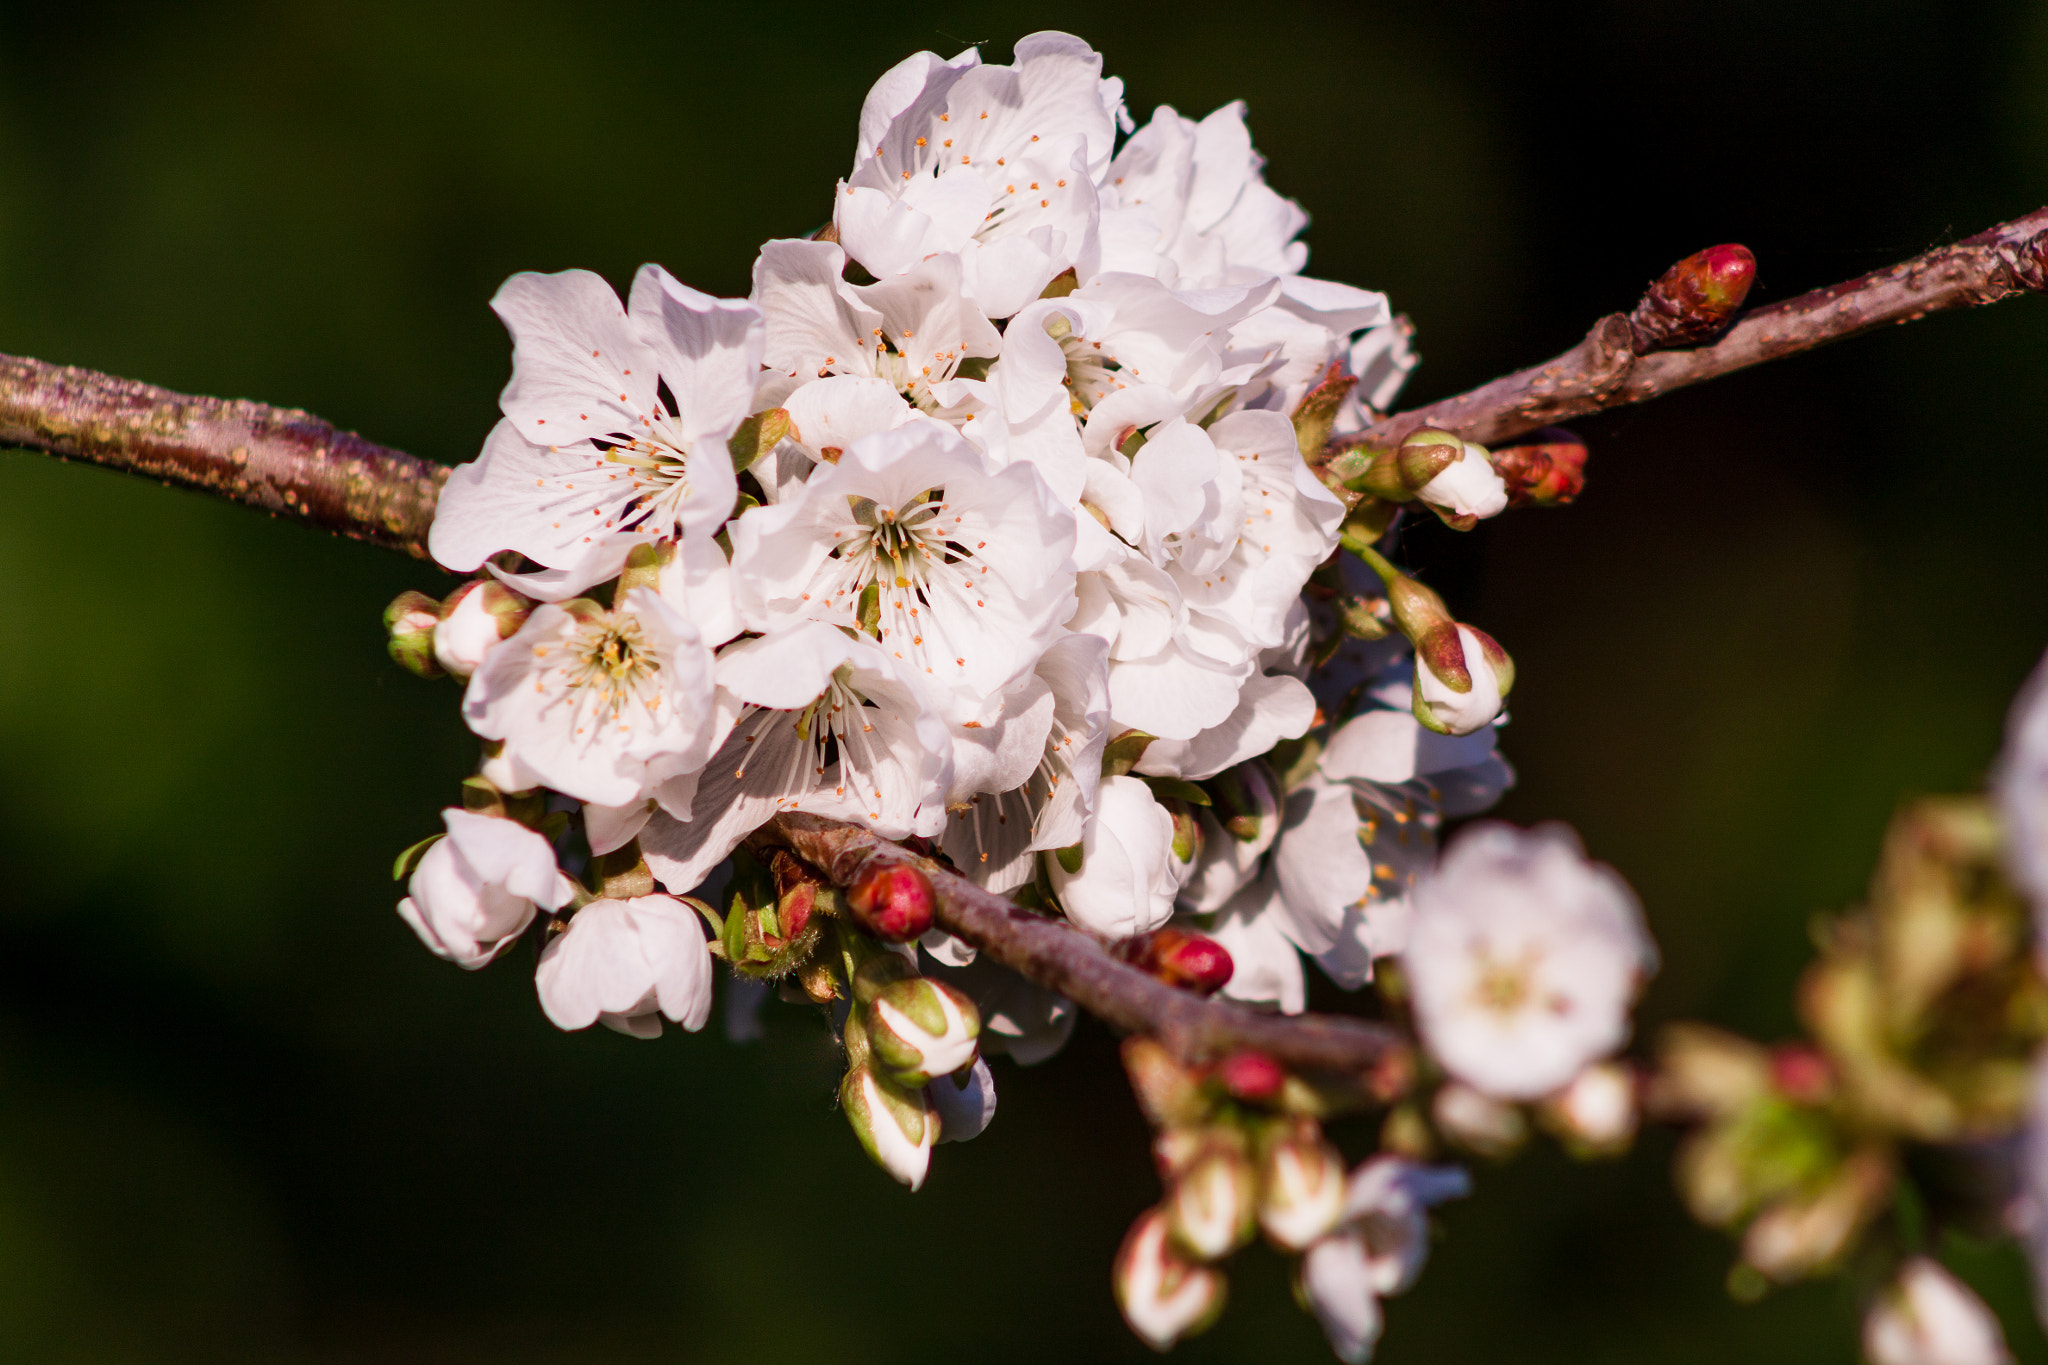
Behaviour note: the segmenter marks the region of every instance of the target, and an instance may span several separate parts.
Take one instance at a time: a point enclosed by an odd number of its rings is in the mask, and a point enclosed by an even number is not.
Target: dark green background
[[[998,1064],[1003,1111],[982,1141],[940,1151],[928,1189],[912,1198],[867,1165],[831,1108],[832,1059],[810,1018],[779,1008],[763,1044],[554,1032],[517,960],[470,978],[426,955],[392,913],[391,854],[428,831],[472,756],[450,686],[421,684],[385,663],[376,617],[393,592],[446,583],[423,565],[126,478],[10,452],[0,466],[0,1359],[31,1361],[1031,1361],[1147,1358],[1115,1318],[1106,1266],[1124,1226],[1155,1194],[1142,1131],[1099,1029],[1035,1072]],[[380,440],[451,462],[471,456],[491,421],[509,350],[485,300],[510,271],[588,265],[622,283],[648,258],[707,290],[742,293],[757,242],[815,228],[848,161],[865,86],[901,55],[1069,26],[1104,49],[1141,115],[1162,101],[1195,115],[1242,95],[1276,185],[1312,211],[1313,272],[1387,290],[1420,327],[1416,400],[1445,394],[1564,347],[1677,256],[1724,239],[1756,249],[1764,300],[1869,269],[2048,201],[2048,10],[2022,4],[1686,2],[1418,5],[602,5],[503,0],[489,5],[0,5],[0,348],[202,391],[304,406]],[[1507,748],[1525,775],[1507,815],[1568,820],[1642,892],[1668,960],[1645,1009],[1784,1035],[1809,915],[1857,897],[1889,809],[1905,794],[1973,785],[1994,752],[2005,702],[2048,636],[2048,543],[2040,510],[2048,303],[1927,321],[1591,423],[1593,486],[1576,508],[1410,538],[1407,551],[1521,666]],[[1669,1190],[1669,1141],[1654,1137],[1626,1164],[1575,1168],[1547,1149],[1481,1175],[1417,1291],[1392,1304],[1384,1361],[1851,1361],[1855,1302],[1833,1284],[1738,1309],[1721,1294],[1727,1243],[1687,1223]],[[1326,1359],[1271,1254],[1240,1257],[1229,1314],[1186,1360]],[[1955,1248],[2027,1354],[2042,1358],[2016,1253]]]

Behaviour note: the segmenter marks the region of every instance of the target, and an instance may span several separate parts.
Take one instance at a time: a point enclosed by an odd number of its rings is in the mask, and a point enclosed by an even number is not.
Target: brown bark
[[[849,885],[870,862],[878,860],[915,866],[929,877],[937,894],[936,924],[1033,981],[1063,994],[1111,1026],[1156,1037],[1187,1064],[1203,1064],[1241,1050],[1257,1050],[1296,1070],[1398,1079],[1409,1059],[1401,1034],[1386,1026],[1357,1019],[1309,1014],[1289,1017],[1258,1012],[1230,1001],[1206,999],[1168,985],[1111,956],[1097,940],[1054,919],[1019,907],[944,867],[853,825],[803,813],[778,816],[775,834],[839,886]]]
[[[127,379],[0,354],[0,447],[21,446],[119,469],[215,495],[424,558],[426,534],[447,468],[370,442],[301,411],[275,408],[261,403],[185,395]]]
[[[1749,312],[1709,347],[1636,355],[1628,317],[1618,313],[1599,319],[1583,342],[1556,358],[1420,409],[1401,413],[1336,443],[1342,448],[1395,445],[1410,432],[1425,426],[1447,429],[1479,444],[1494,445],[1534,430],[1605,409],[1646,401],[1662,394],[1889,324],[1913,321],[1937,311],[1977,306],[2048,288],[2048,208],[1862,277]]]

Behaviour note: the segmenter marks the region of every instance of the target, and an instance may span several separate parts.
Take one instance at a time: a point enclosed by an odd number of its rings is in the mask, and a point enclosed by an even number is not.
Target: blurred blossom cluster
[[[1495,1155],[1518,1145],[1528,1111],[1587,1153],[1625,1148],[1636,1121],[1634,1072],[1611,1059],[1656,956],[1630,891],[1562,829],[1473,828],[1437,863],[1443,821],[1484,812],[1514,781],[1493,740],[1515,673],[1506,652],[1373,548],[1405,511],[1463,530],[1511,506],[1570,501],[1585,455],[1562,433],[1511,458],[1427,428],[1386,447],[1364,441],[1416,361],[1383,295],[1305,275],[1304,212],[1266,186],[1239,103],[1194,120],[1163,106],[1137,127],[1097,53],[1070,35],[1026,37],[1007,66],[919,53],[883,75],[861,109],[854,162],[819,233],[762,246],[747,299],[711,298],[648,264],[623,300],[595,273],[518,274],[493,299],[515,347],[499,423],[442,494],[429,547],[444,567],[473,576],[443,601],[406,593],[386,613],[394,658],[422,675],[452,675],[485,757],[439,834],[401,856],[402,916],[435,954],[474,970],[527,941],[543,1011],[556,1025],[650,1036],[707,1022],[716,958],[730,968],[729,1031],[746,1038],[767,995],[818,1006],[847,1054],[840,1106],[873,1160],[915,1190],[938,1142],[977,1136],[996,1109],[987,1053],[1035,1063],[1063,1045],[1076,1010],[936,925],[933,884],[908,864],[873,865],[845,886],[778,846],[769,822],[802,811],[900,840],[1025,908],[1063,919],[1174,985],[1289,1014],[1304,1010],[1307,962],[1417,1035],[1427,1051],[1374,1081],[1363,1101],[1394,1103],[1383,1153],[1348,1173],[1319,1126],[1362,1096],[1249,1054],[1194,1072],[1137,1039],[1131,1069],[1156,1124],[1167,1200],[1137,1224],[1117,1262],[1118,1298],[1136,1331],[1162,1346],[1208,1322],[1222,1301],[1219,1261],[1259,1230],[1298,1261],[1302,1294],[1344,1360],[1365,1360],[1380,1332],[1380,1301],[1412,1284],[1429,1246],[1429,1207],[1467,1189],[1461,1170],[1427,1163],[1442,1143]]]

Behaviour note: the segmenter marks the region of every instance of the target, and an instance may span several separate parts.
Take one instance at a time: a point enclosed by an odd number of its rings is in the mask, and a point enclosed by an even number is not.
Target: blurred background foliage
[[[7,452],[0,475],[0,1358],[29,1361],[1018,1361],[1146,1358],[1110,1303],[1107,1262],[1127,1222],[1155,1196],[1142,1129],[1100,1028],[1035,1071],[999,1065],[1002,1116],[980,1142],[942,1149],[928,1189],[910,1198],[867,1164],[832,1108],[833,1059],[807,1014],[773,1007],[766,1042],[555,1033],[517,961],[468,979],[424,953],[391,911],[390,855],[429,830],[473,756],[448,687],[419,683],[384,662],[377,613],[399,588],[446,586],[428,567],[124,477]],[[1162,101],[1194,115],[1243,96],[1274,183],[1311,210],[1312,272],[1387,290],[1420,327],[1419,401],[1557,351],[1684,253],[1728,239],[1756,249],[1762,301],[1849,276],[2034,208],[2048,198],[2048,8],[2015,0],[1583,0],[1545,4],[953,4],[937,10],[754,3],[17,4],[0,2],[0,348],[201,391],[303,406],[379,440],[451,462],[471,457],[492,420],[509,348],[485,301],[509,272],[588,265],[622,284],[648,258],[713,292],[744,293],[758,241],[814,229],[849,158],[864,88],[899,57],[1067,26],[1104,49],[1140,116]],[[1404,554],[1516,654],[1522,680],[1504,745],[1524,773],[1509,818],[1568,820],[1641,891],[1667,956],[1644,1022],[1689,1015],[1783,1037],[1810,916],[1858,898],[1895,802],[1980,781],[2011,694],[2048,637],[2048,541],[2041,516],[2048,303],[2023,302],[1901,329],[1591,422],[1592,488],[1576,508],[1409,536]],[[1543,1150],[1481,1177],[1417,1291],[1392,1305],[1384,1361],[1852,1361],[1855,1299],[1828,1283],[1738,1309],[1720,1288],[1731,1248],[1684,1220],[1656,1137],[1625,1164],[1578,1168]],[[1327,1359],[1272,1255],[1241,1257],[1230,1312],[1186,1360]],[[1998,1305],[2022,1355],[2042,1358],[2015,1252],[1954,1244],[1949,1258]]]

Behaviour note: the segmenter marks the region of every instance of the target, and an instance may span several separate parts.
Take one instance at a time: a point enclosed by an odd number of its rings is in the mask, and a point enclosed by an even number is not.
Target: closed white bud
[[[1512,664],[1496,642],[1471,627],[1461,624],[1418,646],[1418,664],[1415,676],[1416,701],[1414,708],[1418,720],[1441,733],[1469,735],[1492,723],[1498,716],[1513,679]]]
[[[1573,1145],[1594,1153],[1618,1152],[1632,1141],[1640,1119],[1634,1074],[1625,1064],[1609,1061],[1586,1067],[1573,1081],[1543,1103],[1543,1117],[1551,1128]]]
[[[440,619],[433,629],[433,652],[436,660],[450,675],[466,681],[500,641],[517,632],[529,613],[530,603],[495,580],[477,578],[457,589],[442,605]]]
[[[1128,1233],[1114,1263],[1113,1284],[1117,1303],[1131,1329],[1156,1350],[1165,1351],[1182,1338],[1199,1332],[1213,1323],[1223,1308],[1228,1284],[1218,1271],[1185,1259],[1171,1246],[1165,1215],[1156,1208],[1143,1214]]]
[[[1268,1143],[1260,1163],[1258,1217],[1261,1228],[1272,1242],[1286,1250],[1299,1252],[1330,1233],[1343,1216],[1347,1178],[1342,1157],[1310,1124]]]
[[[1520,1108],[1456,1080],[1439,1088],[1430,1110],[1436,1126],[1446,1139],[1467,1150],[1483,1156],[1502,1158],[1514,1152],[1527,1140],[1530,1128]]]
[[[1445,520],[1466,519],[1465,524],[1494,516],[1506,508],[1508,499],[1505,483],[1494,467],[1485,447],[1469,442],[1460,442],[1460,454],[1417,491],[1416,498],[1445,514]]]
[[[909,977],[884,986],[863,1008],[863,1019],[874,1062],[890,1080],[907,1088],[918,1088],[974,1063],[981,1021],[974,1003],[958,990],[929,978]]]
[[[1863,1348],[1870,1365],[2008,1365],[2013,1359],[1998,1320],[1977,1295],[1936,1262],[1923,1256],[1908,1259],[1895,1281],[1882,1292],[1869,1309],[1863,1324]]]
[[[1215,1261],[1247,1242],[1254,1232],[1257,1201],[1255,1176],[1240,1144],[1217,1140],[1208,1145],[1174,1177],[1164,1208],[1171,1237],[1178,1248],[1200,1261]]]
[[[870,1157],[900,1183],[915,1191],[920,1188],[927,1174],[931,1149],[939,1137],[940,1121],[919,1090],[907,1090],[884,1079],[867,1063],[851,1068],[841,1086],[841,1103],[850,1125]]]

